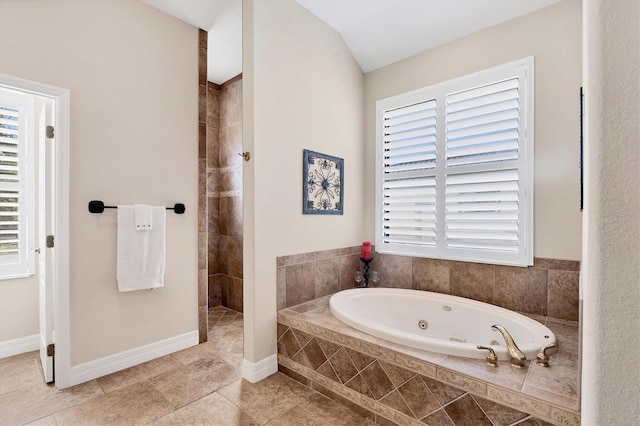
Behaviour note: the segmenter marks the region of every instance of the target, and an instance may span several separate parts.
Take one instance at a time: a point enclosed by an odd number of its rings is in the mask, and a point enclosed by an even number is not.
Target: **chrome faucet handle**
[[[543,367],[549,367],[549,361],[550,357],[547,351],[558,347],[557,346],[556,344],[552,344],[541,348],[537,356],[536,364]]]
[[[479,345],[477,345],[477,349],[484,350],[488,350],[489,352],[486,357],[486,365],[492,367],[498,367],[497,360],[498,362],[498,358],[493,348],[485,346]]]

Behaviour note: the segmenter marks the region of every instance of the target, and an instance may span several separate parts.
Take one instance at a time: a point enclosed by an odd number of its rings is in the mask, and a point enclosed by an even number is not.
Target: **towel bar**
[[[105,209],[116,209],[118,206],[109,206],[105,205],[103,201],[97,200],[93,200],[88,203],[88,208],[89,212],[94,213],[103,213]],[[177,214],[183,214],[185,211],[185,205],[181,203],[177,203],[172,207],[166,207],[167,210],[173,210]]]

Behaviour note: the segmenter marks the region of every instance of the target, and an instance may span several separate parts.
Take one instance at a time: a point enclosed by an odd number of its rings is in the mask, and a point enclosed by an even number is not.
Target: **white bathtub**
[[[499,324],[506,328],[528,360],[535,359],[540,348],[557,342],[555,336],[547,327],[528,317],[500,307],[469,299],[437,293],[415,290],[388,288],[364,288],[345,290],[335,294],[330,299],[330,312],[343,322],[365,333],[393,342],[429,351],[464,357],[483,359],[489,351],[477,349],[477,345],[492,346],[500,360],[511,360],[501,333],[491,330],[492,325]],[[419,321],[426,321],[427,329],[420,329]]]

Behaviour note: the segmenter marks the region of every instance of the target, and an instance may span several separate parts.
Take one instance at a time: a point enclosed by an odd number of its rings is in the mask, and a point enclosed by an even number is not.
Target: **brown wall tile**
[[[198,306],[207,306],[208,302],[208,278],[206,269],[202,269],[198,271]]]
[[[286,268],[286,306],[289,307],[311,300],[315,298],[315,262],[311,262],[292,266]]]
[[[220,90],[219,86],[211,82],[207,82],[207,107],[206,122],[207,126],[212,128],[219,129],[220,127]]]
[[[340,348],[329,360],[334,370],[340,379],[341,383],[346,383],[356,375],[358,371],[353,362],[349,356],[344,348]]]
[[[376,253],[372,265],[371,270],[378,270],[380,273],[380,281],[375,285],[381,287],[389,287],[410,289],[412,286],[412,258],[405,256],[388,255],[384,254]]]
[[[433,426],[456,426],[452,421],[444,409],[441,409],[437,411],[422,419],[423,423]]]
[[[198,45],[199,49],[207,49],[208,45],[208,35],[207,31],[200,29],[198,29]]]
[[[198,53],[199,53],[198,60],[198,80],[200,85],[205,85],[207,82],[207,49],[205,46],[204,48],[200,47]]]
[[[360,260],[359,255],[350,255],[341,257],[339,261],[340,286],[340,290],[350,289],[355,287],[356,284],[355,279],[355,272],[362,269],[362,263]]]
[[[485,416],[483,412],[470,395],[466,395],[445,407],[446,412],[456,425],[493,426],[490,420]]]
[[[207,126],[206,129],[206,151],[207,167],[219,167],[219,129]]]
[[[524,268],[501,266],[495,266],[494,303],[511,310],[527,312],[540,315],[547,315],[547,270],[535,268]]]
[[[220,174],[220,191],[223,192],[238,191],[242,191],[243,185],[242,168],[238,166],[238,167],[223,169]]]
[[[412,275],[413,281],[412,288],[416,289],[448,294],[450,294],[450,262],[441,260],[421,258],[413,258],[412,267]]]
[[[548,273],[542,266],[552,266],[570,269],[579,268],[579,262],[536,258],[536,267],[525,268],[421,258],[380,254],[376,253],[370,270],[380,270],[381,276],[380,287],[393,287],[410,288],[452,294],[502,306],[510,309],[537,315],[550,315],[564,319],[577,320],[577,308],[579,272],[560,270]],[[359,259],[360,247],[354,247],[291,255],[277,258],[277,266],[286,268],[290,265],[308,262],[317,262],[316,289],[315,298],[336,291],[332,279],[325,277],[325,272],[330,270],[336,260],[339,273],[340,290],[355,288],[354,272],[362,269],[362,263]],[[300,304],[313,299],[300,300]],[[279,288],[291,288],[285,286],[281,284]],[[277,297],[284,299],[280,292]]]
[[[237,278],[243,278],[243,268],[242,264],[243,248],[242,237],[238,237],[220,236],[220,243],[219,247],[220,257],[220,273]]]
[[[395,390],[390,393],[381,399],[380,398],[380,402],[392,409],[411,417],[414,417],[413,413],[403,398],[398,391],[399,390]]]
[[[221,103],[220,126],[222,128],[231,126],[242,121],[242,80],[238,80],[227,84],[223,84],[221,92]]]
[[[226,306],[238,312],[243,312],[243,280],[236,278],[232,278],[231,283],[229,290],[229,304]]]
[[[233,236],[243,236],[243,205],[242,196],[233,196],[229,197],[220,197],[220,232],[222,235]]]
[[[199,336],[199,343],[203,343],[207,341],[208,327],[208,306],[200,306],[198,309],[198,314]]]
[[[574,321],[578,321],[579,317],[578,313],[579,309],[579,273],[566,271],[552,270],[548,270],[548,311],[547,315],[554,318],[565,319]]]
[[[236,165],[242,165],[242,157],[237,154],[242,153],[242,124],[238,123],[230,127],[221,127],[219,136],[220,140],[219,151],[219,163],[220,167],[226,167]]]
[[[316,286],[315,297],[321,297],[336,292],[340,290],[340,258],[333,258],[331,259],[316,261],[316,281],[315,288]]]
[[[221,305],[221,291],[220,284],[219,275],[208,275],[208,306],[212,307]]]
[[[207,214],[208,204],[206,195],[206,191],[202,191],[203,193],[198,195],[198,232],[207,232],[208,221]]]
[[[417,376],[398,388],[399,392],[403,397],[409,407],[418,419],[423,417],[437,409],[440,408],[440,405],[433,395],[429,391],[427,387],[421,379]]]
[[[527,417],[528,414],[485,399],[477,396],[471,396],[484,412],[489,419],[497,426],[508,426]]]
[[[281,310],[286,308],[286,267],[278,267],[277,270],[277,310]]]
[[[206,165],[206,140],[207,142],[206,135],[206,123],[202,122],[198,124],[198,132],[199,130],[198,139],[198,158],[205,160]]]
[[[227,307],[230,305],[230,299],[229,295],[230,291],[230,288],[232,284],[232,278],[226,275],[218,274],[220,286],[221,296],[221,305]]]
[[[206,84],[201,83],[199,86],[199,91],[198,120],[200,125],[204,125],[206,129],[207,104],[207,88]],[[207,158],[204,156],[200,156],[200,158]],[[202,142],[206,142],[206,138]]]
[[[221,235],[220,224],[220,197],[207,197],[208,223],[208,233],[209,237],[213,236],[217,236]]]
[[[569,271],[579,272],[580,268],[580,262],[571,260],[552,259],[544,258],[534,258],[534,263],[533,267],[538,268],[547,269],[551,269]]]
[[[489,303],[493,303],[494,279],[494,265],[462,262],[451,262],[450,271],[450,280],[451,294],[458,296],[465,297]]]
[[[393,384],[383,369],[376,360],[360,373],[373,393],[376,399],[380,399],[394,389]]]
[[[221,273],[221,266],[219,245],[221,236],[217,235],[210,235],[208,239],[208,254],[207,258],[208,274],[213,275]]]

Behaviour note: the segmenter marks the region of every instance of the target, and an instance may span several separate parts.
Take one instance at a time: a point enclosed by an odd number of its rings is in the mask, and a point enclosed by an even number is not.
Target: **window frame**
[[[35,145],[36,122],[35,117],[35,101],[32,95],[0,86],[2,92],[1,103],[20,110],[20,125],[22,138],[18,146],[18,185],[0,183],[1,186],[7,190],[17,190],[20,195],[18,219],[19,223],[18,228],[19,250],[15,255],[0,256],[0,280],[24,278],[35,275],[36,271],[35,252],[35,236],[36,232],[35,215],[36,196],[35,173],[36,166]]]
[[[376,183],[375,206],[375,238],[376,250],[380,253],[460,261],[476,262],[516,266],[529,266],[533,264],[533,218],[534,200],[533,196],[534,176],[534,57],[528,57],[457,78],[380,100],[376,101]],[[495,250],[446,247],[445,234],[445,182],[447,170],[446,163],[446,131],[440,130],[446,128],[446,96],[515,77],[519,78],[519,104],[518,171],[518,252],[506,252]],[[436,100],[436,165],[433,173],[436,179],[436,245],[432,247],[384,242],[383,210],[384,206],[383,188],[384,180],[384,112],[392,109],[432,100]],[[490,169],[494,162],[485,166]]]

